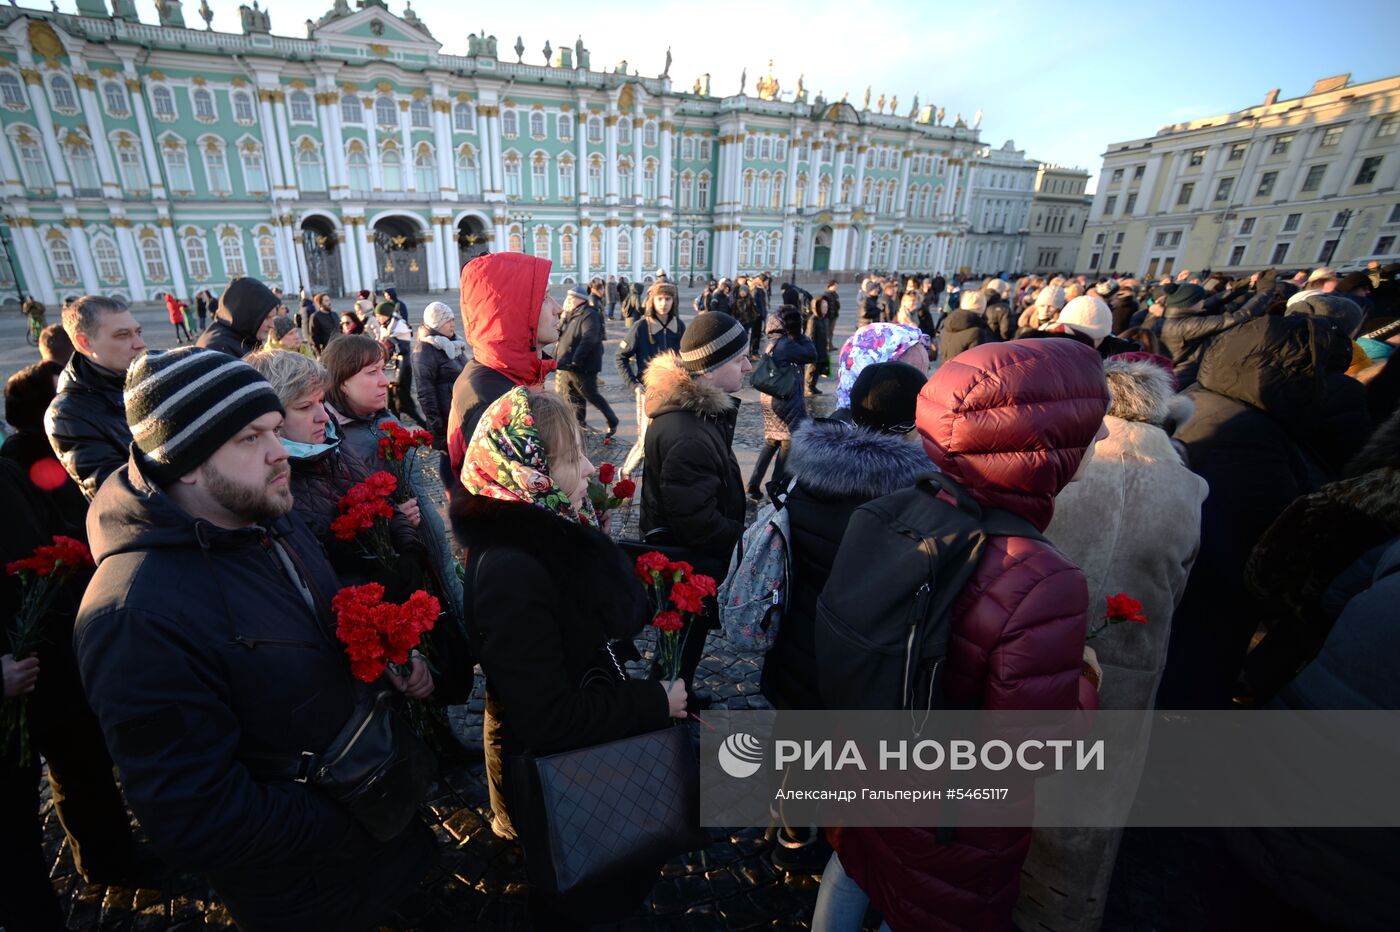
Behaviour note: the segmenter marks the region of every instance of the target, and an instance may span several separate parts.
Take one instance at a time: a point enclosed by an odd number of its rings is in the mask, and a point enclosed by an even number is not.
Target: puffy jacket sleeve
[[[817,357],[816,348],[809,336],[804,335],[799,337],[789,339],[783,357],[780,361],[795,365],[804,365],[814,363]]]
[[[51,407],[45,417],[45,428],[54,451],[68,473],[89,501],[94,497],[105,479],[128,461],[129,452],[114,445],[111,438],[95,424],[73,412],[61,411]]]
[[[364,835],[349,815],[327,797],[305,784],[256,781],[237,756],[240,733],[238,720],[221,690],[217,659],[193,650],[174,621],[143,612],[118,611],[82,620],[74,639],[85,691],[102,728],[107,746],[120,772],[125,797],[154,845],[170,862],[199,871],[296,862],[306,856],[342,847]]]
[[[601,315],[595,311],[585,313],[581,322],[576,344],[573,351],[575,360],[584,361],[600,358],[604,336],[604,327]]]
[[[635,370],[633,364],[637,357],[637,348],[639,340],[647,325],[645,319],[635,322],[620,344],[616,356],[617,369],[627,383],[636,387],[641,384],[640,372]]]
[[[1098,692],[1081,673],[1088,612],[1087,586],[1081,572],[1072,567],[1062,566],[1040,576],[1009,614],[1002,635],[989,656],[983,707],[989,709],[1098,709]]]
[[[667,451],[660,472],[660,480],[665,518],[676,539],[685,541],[688,546],[726,561],[734,545],[744,532],[742,523],[724,516],[718,507],[723,491],[722,476],[728,464],[716,463],[708,445],[698,438],[683,438]]]
[[[434,449],[446,449],[447,421],[448,411],[443,410],[440,401],[438,383],[442,376],[444,354],[435,347],[420,340],[415,340],[411,360],[413,375],[412,387],[415,403],[426,421],[424,427],[434,436]]]
[[[550,753],[600,743],[665,726],[670,712],[664,689],[658,681],[630,679],[623,683],[581,686],[568,670],[560,625],[569,623],[569,613],[549,572],[539,561],[517,550],[496,546],[484,553],[474,574],[473,615],[481,641],[480,660],[490,688],[503,707],[507,725],[525,746],[536,753]]]
[[[1163,326],[1172,330],[1177,344],[1192,343],[1231,328],[1250,319],[1264,314],[1274,299],[1273,291],[1257,293],[1237,309],[1221,313],[1185,317],[1169,318]]]

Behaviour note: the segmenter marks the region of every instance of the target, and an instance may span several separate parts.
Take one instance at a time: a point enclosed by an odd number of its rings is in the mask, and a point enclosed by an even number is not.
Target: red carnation
[[[685,626],[680,614],[675,611],[664,611],[655,616],[652,625],[664,633],[680,632]]]
[[[673,584],[670,591],[670,600],[678,610],[698,615],[703,609],[703,596],[691,581],[680,581]]]
[[[666,573],[671,563],[662,553],[655,551],[650,551],[638,557],[635,564],[635,571],[638,577],[645,583],[651,583],[653,579],[652,573],[660,575]]]

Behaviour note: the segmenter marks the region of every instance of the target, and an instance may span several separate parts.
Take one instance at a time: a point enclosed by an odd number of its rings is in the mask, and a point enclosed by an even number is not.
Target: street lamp
[[[800,239],[805,227],[804,215],[806,210],[800,206],[796,208],[796,218],[793,222],[793,244],[791,270],[788,280],[795,285]]]
[[[1347,226],[1353,214],[1353,210],[1349,208],[1339,211],[1338,216],[1341,220],[1340,228],[1332,255],[1328,256],[1326,261],[1330,263],[1334,260],[1336,252],[1341,248]]]

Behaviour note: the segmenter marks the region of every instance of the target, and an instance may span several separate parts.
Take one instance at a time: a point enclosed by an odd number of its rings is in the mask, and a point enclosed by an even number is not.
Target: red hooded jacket
[[[1102,422],[1109,400],[1098,352],[1071,339],[1044,339],[977,346],[942,364],[918,398],[917,425],[930,458],[982,505],[1011,511],[1042,531],[1050,523],[1055,495],[1071,480]],[[992,538],[973,576],[955,601],[947,664],[946,695],[952,706],[1021,710],[1097,709],[1098,693],[1081,672],[1088,611],[1086,582],[1080,570],[1050,544],[1029,538]],[[1021,868],[1030,844],[1030,828],[958,828],[952,844],[941,845],[930,828],[841,829],[830,832],[846,872],[859,883],[894,930],[1003,930],[1010,928]]]
[[[483,410],[513,386],[538,386],[555,367],[553,360],[541,358],[536,340],[539,315],[549,284],[551,261],[519,253],[494,253],[477,257],[463,267],[460,279],[460,307],[465,339],[471,348],[473,357],[455,382],[447,425],[449,455],[454,477],[459,475],[468,442]]]
[[[172,295],[167,293],[165,298],[170,324],[175,325],[185,323],[185,312],[187,305]]]

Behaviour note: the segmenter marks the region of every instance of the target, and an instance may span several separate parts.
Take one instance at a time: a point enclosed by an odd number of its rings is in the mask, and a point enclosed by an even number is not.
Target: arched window
[[[507,245],[508,251],[520,253],[523,252],[523,238],[520,226],[517,224],[510,227],[508,231],[508,236]]]
[[[64,75],[54,74],[50,80],[50,87],[54,109],[64,113],[75,113],[78,108],[76,97],[71,82]]]
[[[469,103],[459,102],[453,106],[453,126],[455,132],[475,132],[475,111]]]
[[[157,85],[151,88],[150,97],[152,112],[156,119],[164,121],[173,121],[176,117],[176,108],[173,94],[169,87],[162,85]]]
[[[530,134],[533,139],[541,140],[546,138],[546,119],[543,110],[532,110],[529,117]]]
[[[231,182],[224,150],[221,142],[215,139],[206,137],[202,142],[202,151],[207,181],[210,193],[219,194],[226,194],[231,193]]]
[[[644,267],[653,268],[657,265],[656,252],[656,240],[657,236],[655,228],[649,227],[644,230],[642,237],[643,239],[643,250],[642,263]]]
[[[763,160],[768,160],[772,158],[772,137],[766,135],[760,138],[759,147],[759,158]]]
[[[311,97],[305,90],[295,90],[287,97],[291,121],[295,123],[315,123],[315,116]]]
[[[239,152],[244,181],[244,188],[247,193],[265,193],[267,189],[266,176],[261,148],[255,143],[248,142],[240,146]]]
[[[85,142],[74,141],[66,149],[72,182],[78,196],[100,194],[100,183],[93,149]]]
[[[348,124],[361,124],[364,118],[363,107],[359,98],[351,93],[344,93],[340,99],[341,117],[342,122]]]
[[[576,197],[575,182],[575,163],[573,158],[567,154],[561,154],[558,163],[558,187],[560,200],[571,201]]]
[[[436,180],[436,163],[434,151],[431,145],[423,143],[417,147],[414,160],[415,181],[417,192],[435,194],[439,186]]]
[[[106,234],[99,234],[92,237],[90,241],[92,253],[97,269],[99,279],[105,283],[117,283],[125,279],[118,250],[114,242]]]
[[[689,232],[683,232],[677,239],[676,271],[679,275],[680,270],[693,268],[692,261],[692,247],[691,236]]]
[[[22,180],[27,188],[35,190],[50,190],[54,187],[48,163],[40,141],[37,135],[27,127],[17,127],[10,130],[9,135],[19,157]]]
[[[264,229],[259,231],[255,243],[257,251],[260,273],[261,277],[267,280],[274,280],[281,276],[277,255],[275,240],[269,231]]]
[[[603,255],[603,231],[601,227],[595,224],[589,229],[589,245],[590,267],[597,270],[602,268],[604,264]]]
[[[78,284],[79,276],[75,259],[68,240],[61,231],[53,230],[46,237],[47,250],[52,267],[55,280],[65,284]]]
[[[0,73],[0,103],[7,107],[21,109],[27,107],[23,86],[19,78],[11,72],[4,71]]]
[[[678,202],[680,210],[686,210],[691,209],[693,200],[693,191],[694,175],[688,170],[681,174],[679,183],[678,198]]]
[[[918,193],[918,188],[911,188],[908,192],[905,206],[906,216],[911,217],[915,215],[915,210]]]
[[[619,119],[617,126],[618,140],[620,146],[625,147],[631,147],[633,142],[633,127],[631,121],[625,116]]]
[[[109,116],[124,118],[129,115],[129,109],[125,92],[121,84],[113,80],[103,83],[103,94],[104,106]],[[0,82],[7,75],[0,73]],[[3,85],[0,85],[0,92],[3,92]],[[5,100],[8,104],[8,96]]]
[[[576,267],[575,235],[573,226],[566,226],[561,229],[560,246],[560,264],[563,269],[568,270]]]
[[[362,196],[370,191],[371,185],[370,171],[366,151],[357,145],[349,150],[347,154],[348,185],[353,195]]]
[[[884,196],[882,202],[881,212],[887,214],[894,212],[894,204],[896,192],[896,184],[894,180],[890,179],[885,186]]]
[[[697,238],[695,246],[695,264],[697,268],[704,269],[708,267],[708,258],[707,254],[708,244],[708,236],[705,234],[700,234]]]
[[[823,175],[819,182],[817,204],[818,208],[825,208],[829,206],[832,183],[831,175]]]
[[[840,203],[849,205],[854,183],[854,177],[848,175],[842,180],[840,192]]]
[[[751,260],[751,256],[753,244],[753,234],[749,231],[745,230],[741,234],[738,245],[738,251],[737,264],[740,269],[745,269],[749,267]]]
[[[743,151],[743,158],[747,160],[754,160],[757,156],[757,145],[756,138],[751,135],[747,135],[744,140]]]
[[[152,231],[143,231],[140,241],[140,246],[145,278],[151,282],[164,282],[168,275],[163,252],[160,241]]]
[[[779,137],[776,141],[774,158],[779,161],[786,161],[787,157],[787,141],[785,137]]]
[[[574,115],[570,112],[561,112],[556,117],[557,137],[560,142],[572,142],[574,137]]]
[[[207,281],[211,278],[207,252],[204,239],[192,230],[187,230],[183,242],[183,249],[186,261],[186,267],[191,279],[201,282]]]
[[[463,146],[459,151],[456,164],[457,183],[458,191],[474,198],[480,195],[480,180],[477,159],[474,149],[470,146]]]
[[[779,171],[774,174],[773,190],[771,200],[769,205],[772,210],[779,210],[783,209],[784,201],[786,194],[785,188],[786,182],[786,176],[784,172]]]
[[[745,208],[750,208],[754,206],[755,174],[752,169],[748,169],[743,173],[742,180],[742,185],[741,202]]]
[[[593,114],[588,117],[587,122],[587,142],[590,144],[601,144],[603,141],[603,121],[601,115]]]
[[[631,236],[629,230],[620,230],[618,234],[617,245],[617,265],[620,270],[625,270],[631,267]]]
[[[410,122],[411,127],[417,129],[431,129],[431,111],[428,101],[424,98],[416,98],[411,103],[409,108]]]
[[[769,234],[769,260],[768,265],[772,267],[778,267],[782,265],[781,251],[782,239],[781,232],[775,230]]]
[[[754,206],[761,209],[767,208],[772,198],[772,182],[771,177],[768,172],[765,170],[760,172],[757,178],[757,187],[755,204]]]
[[[694,137],[686,136],[682,138],[680,153],[681,152],[681,160],[690,160],[694,159]]]
[[[601,155],[595,154],[589,158],[588,173],[588,194],[591,199],[601,199],[603,195],[603,160]]]
[[[172,137],[166,139],[161,146],[166,167],[166,176],[172,191],[179,193],[192,193],[193,186],[186,147],[184,143],[176,138]]]
[[[646,158],[643,167],[643,197],[646,202],[653,202],[657,197],[657,182],[658,162],[653,158]]]
[[[398,111],[394,99],[390,96],[386,94],[377,97],[375,103],[375,119],[377,124],[383,126],[391,126],[398,123]]]
[[[297,170],[301,189],[306,192],[322,192],[326,190],[326,184],[323,164],[319,151],[310,140],[304,140],[300,146],[297,155]]]
[[[709,171],[702,171],[698,177],[697,184],[696,205],[696,209],[701,210],[709,210],[710,202],[711,177]]]
[[[384,191],[403,191],[402,157],[396,148],[386,148],[381,154],[381,171],[383,182]]]
[[[518,116],[514,110],[505,110],[502,114],[502,127],[501,134],[503,138],[511,139],[516,138],[519,134]]]
[[[643,130],[643,145],[646,147],[655,147],[658,143],[658,123],[654,120],[649,119],[644,123]]]
[[[533,198],[541,200],[548,199],[549,195],[549,158],[543,151],[536,151],[531,158],[531,194]]]
[[[866,211],[873,211],[875,206],[874,199],[874,180],[868,177],[864,181],[862,187],[862,202],[863,206]]]
[[[550,227],[543,225],[538,225],[534,231],[534,256],[547,259],[551,258],[551,242]]]
[[[207,88],[197,87],[192,93],[192,100],[196,119],[203,121],[210,122],[217,120],[217,114],[213,94]]]
[[[146,194],[149,190],[149,181],[143,156],[130,134],[117,133],[112,138],[116,153],[121,182],[124,190],[129,194]]]
[[[221,256],[225,275],[230,278],[242,277],[247,274],[241,236],[232,228],[227,228],[220,239]]]
[[[521,197],[521,168],[518,154],[511,152],[506,154],[504,160],[505,192],[508,197],[517,198]]]
[[[634,184],[632,160],[623,157],[619,162],[618,170],[619,190],[619,197],[624,200],[631,200],[633,196]]]
[[[804,172],[798,174],[795,189],[795,199],[796,205],[800,207],[806,204],[807,197],[808,179],[808,175]]]
[[[235,122],[246,125],[253,123],[255,118],[251,96],[244,91],[236,91],[232,95]],[[359,114],[359,103],[355,100],[356,113]],[[354,122],[359,122],[357,118]]]

